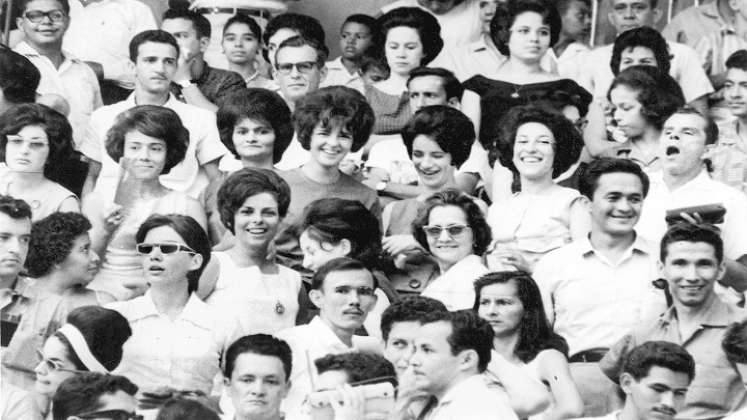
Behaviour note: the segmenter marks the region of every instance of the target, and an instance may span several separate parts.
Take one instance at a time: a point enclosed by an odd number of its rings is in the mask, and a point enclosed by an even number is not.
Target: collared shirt
[[[696,45],[701,38],[711,33],[718,31],[726,25],[726,23],[719,13],[716,0],[697,6],[692,6],[676,14],[663,30],[662,34],[668,41],[683,43],[693,47]]]
[[[497,419],[504,420],[518,419],[516,415],[511,408],[507,397],[488,387],[482,375],[476,374],[451,387],[438,402],[436,406],[430,409],[423,418],[427,420]]]
[[[235,92],[241,91],[246,87],[246,83],[239,73],[232,71],[214,68],[205,63],[201,75],[194,82],[200,91],[205,97],[209,101],[219,107],[223,105],[227,96]],[[178,84],[171,82],[171,93],[175,96],[182,102],[186,102],[181,91],[183,89]]]
[[[721,230],[724,247],[724,253],[727,258],[736,259],[747,253],[747,195],[721,182],[711,179],[705,168],[699,175],[678,188],[671,190],[665,185],[662,172],[649,175],[651,183],[649,192],[644,202],[639,222],[636,226],[637,230],[649,240],[656,243],[660,241],[667,229],[665,220],[666,210],[700,205],[715,204],[722,204],[726,209],[724,223],[717,225]]]
[[[630,140],[623,143],[615,145],[605,150],[603,154],[605,157],[622,158],[630,160],[636,163],[647,173],[659,171],[661,167],[661,160],[657,153],[650,155],[644,154],[638,143]]]
[[[742,130],[737,119],[732,119],[719,125],[719,137],[716,143],[716,147],[712,149],[712,157],[710,158],[713,169],[711,173],[712,178],[744,192],[747,190],[747,142],[743,136]]]
[[[220,140],[217,128],[215,113],[179,101],[171,94],[164,107],[172,109],[177,113],[185,127],[189,130],[190,140],[184,160],[171,169],[169,173],[161,176],[160,180],[166,187],[189,194],[196,199],[206,186],[207,180],[203,173],[198,179],[199,166],[219,158],[228,152]],[[101,163],[102,168],[95,189],[115,189],[119,174],[119,165],[106,153],[105,142],[107,132],[113,125],[116,118],[120,113],[136,106],[134,93],[125,100],[100,108],[93,113],[79,150],[89,158]]]
[[[732,53],[747,48],[747,41],[744,40],[731,25],[726,25],[720,29],[701,37],[694,47],[705,67],[707,74],[712,75],[717,75],[726,72],[726,67],[725,62]]]
[[[99,84],[95,74],[91,68],[82,61],[63,51],[64,61],[57,69],[49,58],[40,54],[26,42],[22,41],[13,50],[29,59],[40,72],[41,78],[37,93],[42,94],[56,94],[62,96],[68,103],[70,107],[68,118],[73,129],[73,136],[76,144],[80,143],[85,129],[93,111],[103,105]]]
[[[130,89],[134,88],[134,73],[130,64],[129,51],[129,43],[133,37],[143,31],[158,29],[152,11],[143,3],[136,0],[103,0],[89,3],[85,8],[80,1],[70,1],[70,23],[63,40],[63,50],[69,51],[81,60],[97,62],[103,66],[104,79],[116,81],[121,87]]]
[[[326,63],[327,73],[320,87],[335,86],[345,86],[359,91],[360,93],[365,94],[365,87],[362,79],[358,72],[349,73],[347,69],[342,62],[342,56]]]
[[[639,325],[612,347],[605,357],[600,361],[599,366],[609,378],[618,377],[625,356],[636,346],[646,341],[657,340],[672,342],[681,345],[695,359],[695,377],[688,390],[685,401],[685,407],[677,415],[677,419],[713,419],[720,418],[747,403],[747,394],[740,375],[729,361],[721,348],[721,344],[726,328],[732,323],[741,321],[747,318],[747,314],[744,310],[727,304],[715,297],[699,321],[700,326],[688,337],[681,337],[675,306],[669,309],[660,316]]]
[[[552,62],[552,72],[557,74],[563,78],[568,78],[578,82],[581,68],[584,65],[583,56],[591,50],[588,45],[578,42],[573,42],[567,46],[559,57],[554,53],[553,49],[549,49],[545,59],[542,60]]]
[[[293,357],[292,366],[292,372],[290,377],[291,388],[282,405],[282,410],[286,415],[286,419],[293,420],[301,416],[303,402],[309,393],[314,389],[311,383],[312,379],[317,375],[315,371],[310,373],[309,369],[314,369],[314,360],[329,354],[340,354],[355,351],[366,351],[381,354],[382,350],[382,342],[374,337],[362,336],[352,336],[352,347],[348,347],[340,339],[320,317],[316,316],[308,324],[296,326],[279,332],[276,337],[286,341],[291,348]]]
[[[128,301],[110,303],[107,307],[121,313],[128,321],[132,330],[132,335],[124,345],[122,361],[114,373],[126,376],[143,390],[148,390],[161,386],[169,386],[181,390],[198,390],[210,395],[214,377],[220,372],[220,363],[226,350],[240,334],[237,321],[233,317],[207,305],[194,294],[191,295],[181,313],[173,319],[168,315],[159,313],[148,290],[144,295]]]
[[[587,237],[550,252],[536,264],[533,275],[542,293],[546,313],[556,332],[568,341],[570,355],[594,348],[609,347],[615,343],[650,313],[659,313],[666,306],[663,292],[654,288],[651,282],[659,277],[656,265],[657,255],[650,243],[638,236],[618,262],[610,261],[595,250]]]
[[[472,308],[475,300],[474,281],[489,271],[483,263],[481,257],[473,254],[464,258],[455,264],[428,285],[420,295],[440,300],[451,311]]]

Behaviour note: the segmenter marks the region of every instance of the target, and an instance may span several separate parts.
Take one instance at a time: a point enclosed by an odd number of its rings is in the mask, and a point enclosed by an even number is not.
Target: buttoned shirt
[[[518,418],[511,408],[508,399],[505,394],[499,393],[488,387],[482,375],[476,374],[452,386],[437,403],[437,405],[429,410],[423,418],[427,420],[499,419],[504,420],[509,420]]]
[[[286,341],[291,348],[293,357],[292,364],[292,372],[290,377],[291,388],[287,396],[283,401],[282,410],[286,415],[286,419],[291,420],[302,417],[302,405],[307,396],[314,388],[311,383],[312,379],[317,375],[316,371],[308,371],[314,368],[314,360],[330,354],[340,354],[355,351],[365,351],[380,354],[382,350],[382,343],[374,337],[362,336],[352,336],[352,347],[347,346],[340,339],[320,317],[316,316],[308,324],[296,326],[279,332],[276,337]]]
[[[215,113],[179,101],[171,95],[163,106],[176,112],[185,128],[189,130],[189,143],[184,160],[171,169],[169,173],[160,177],[161,183],[167,187],[181,192],[185,192],[196,199],[207,184],[207,180],[203,173],[198,177],[200,166],[219,158],[228,152],[220,140],[217,128]],[[134,93],[125,100],[100,108],[93,113],[79,150],[89,158],[101,163],[101,171],[95,188],[115,190],[119,175],[119,165],[106,152],[105,143],[107,132],[113,125],[117,116],[121,113],[136,106]]]
[[[662,172],[649,175],[651,185],[643,206],[640,219],[637,225],[636,229],[649,240],[656,243],[660,241],[667,229],[665,218],[667,210],[685,207],[712,204],[722,204],[726,209],[724,223],[717,225],[721,230],[721,235],[724,242],[724,253],[727,258],[736,259],[747,253],[747,197],[744,193],[721,182],[711,179],[705,169],[697,176],[683,185],[671,190],[665,185]]]
[[[342,57],[337,57],[337,58],[326,63],[327,73],[320,86],[321,87],[334,86],[345,86],[359,91],[360,93],[365,94],[365,89],[362,78],[357,72],[349,73],[347,69],[342,62]]]
[[[62,96],[68,103],[70,107],[70,113],[68,119],[73,129],[73,136],[76,144],[80,143],[86,127],[93,111],[103,105],[99,84],[95,74],[89,66],[69,53],[63,51],[64,60],[57,69],[49,58],[41,54],[23,40],[13,50],[29,59],[39,71],[41,75],[39,86],[36,91],[40,94],[56,94]]]
[[[483,263],[481,257],[473,254],[464,258],[452,266],[429,284],[422,292],[422,296],[433,298],[441,301],[450,311],[472,308],[475,300],[474,281],[489,271]]]
[[[700,326],[689,336],[682,338],[675,306],[669,309],[661,315],[639,325],[617,343],[600,362],[599,366],[609,378],[617,378],[626,355],[638,345],[647,341],[658,340],[680,344],[695,359],[695,376],[689,387],[685,401],[685,406],[677,415],[677,419],[718,419],[747,403],[747,394],[739,373],[727,359],[720,346],[726,329],[730,324],[744,320],[747,316],[747,312],[714,298],[697,322]]]
[[[712,0],[707,3],[696,6],[692,6],[676,14],[663,30],[662,34],[668,41],[683,43],[693,47],[696,45],[701,38],[711,33],[718,31],[726,25],[726,23],[719,13],[716,0]]]
[[[595,250],[588,238],[576,241],[550,252],[540,260],[535,267],[533,277],[539,286],[547,315],[556,332],[568,341],[570,355],[593,348],[610,347],[650,313],[661,313],[666,303],[663,292],[654,288],[651,282],[659,277],[656,264],[658,254],[646,240],[637,235],[635,240],[618,262],[611,261]]]
[[[747,48],[747,42],[738,33],[733,26],[728,24],[720,29],[701,37],[694,47],[704,65],[706,70],[709,75],[717,75],[726,72],[726,67],[725,62],[732,53]]]
[[[149,291],[144,295],[128,301],[110,303],[108,307],[121,313],[128,321],[132,330],[132,336],[124,343],[122,360],[114,373],[125,376],[139,386],[141,390],[149,390],[161,386],[169,386],[181,390],[198,390],[210,395],[214,378],[220,371],[220,364],[226,350],[240,335],[237,321],[233,317],[207,305],[194,294],[191,295],[181,313],[173,319],[168,315],[160,313],[156,307]]]

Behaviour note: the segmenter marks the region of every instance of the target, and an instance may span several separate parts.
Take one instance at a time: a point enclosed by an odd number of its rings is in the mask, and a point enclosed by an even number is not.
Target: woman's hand
[[[398,235],[393,235],[382,238],[382,247],[384,251],[393,256],[422,249],[420,245],[411,234],[400,234]]]
[[[124,209],[122,205],[112,203],[107,211],[105,211],[103,216],[104,226],[105,231],[110,234],[116,230],[121,224],[124,219]]]

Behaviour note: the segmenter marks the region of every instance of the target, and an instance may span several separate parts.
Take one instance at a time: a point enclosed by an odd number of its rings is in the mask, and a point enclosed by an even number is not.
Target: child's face
[[[224,53],[228,61],[235,64],[244,64],[254,60],[260,45],[260,41],[252,31],[249,26],[243,23],[234,23],[225,29],[222,41],[222,45]]]
[[[340,47],[344,58],[351,59],[358,59],[363,53],[372,43],[372,35],[368,27],[359,23],[353,22],[348,22],[341,28]]]
[[[385,80],[389,77],[389,72],[384,69],[379,68],[371,66],[367,71],[362,73],[361,75],[363,82],[366,86],[370,86],[378,82]]]
[[[309,144],[309,150],[311,157],[316,163],[325,168],[337,168],[340,163],[347,155],[351,150],[353,142],[353,135],[348,129],[340,126],[326,127],[320,123],[313,130]]]

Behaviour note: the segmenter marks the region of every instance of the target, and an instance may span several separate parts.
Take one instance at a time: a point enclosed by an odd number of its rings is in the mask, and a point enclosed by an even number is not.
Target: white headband
[[[76,355],[86,368],[91,372],[110,373],[92,354],[81,332],[72,324],[66,324],[57,330],[57,331],[66,337]]]

